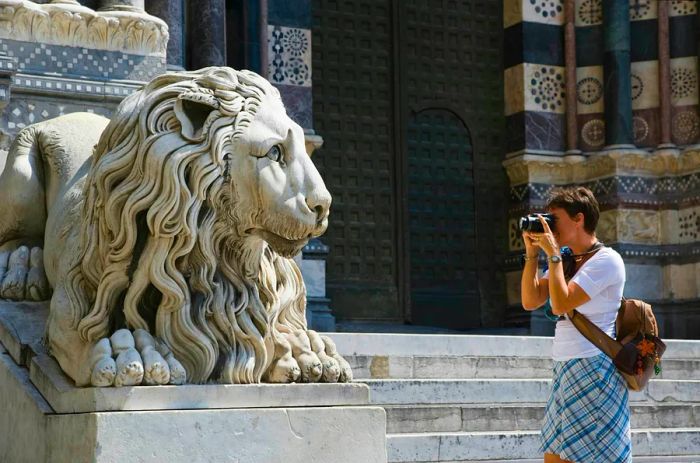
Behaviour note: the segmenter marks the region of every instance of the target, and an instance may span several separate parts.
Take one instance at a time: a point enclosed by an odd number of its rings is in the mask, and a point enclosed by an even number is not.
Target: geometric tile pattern
[[[577,90],[577,113],[581,114],[604,113],[603,66],[586,66],[584,67],[578,67],[576,71],[577,79],[576,92]]]
[[[643,20],[656,19],[658,15],[658,7],[657,0],[629,0],[630,20],[633,21],[639,21]]]
[[[271,81],[276,84],[290,85],[311,87],[311,33],[310,29],[290,28],[279,26],[268,25],[268,52],[269,66],[268,74]]]
[[[549,66],[529,63],[525,63],[525,111],[551,112],[563,114],[565,110],[565,91],[564,68],[557,66]]]
[[[125,80],[148,81],[165,71],[166,65],[165,57],[133,55],[116,51],[110,51],[17,41],[6,39],[0,39],[0,52],[4,52],[8,56],[16,59],[18,72],[49,73],[82,78],[95,78],[115,80]]]
[[[65,100],[46,100],[22,99],[14,97],[4,110],[4,116],[0,121],[2,125],[1,129],[5,131],[9,134],[13,134],[27,126],[48,119],[73,112],[84,111],[110,117],[115,106],[111,105],[96,104],[92,103],[88,109],[84,103]]]
[[[671,0],[671,7],[669,11],[670,16],[695,15],[697,12],[696,0]]]
[[[603,11],[602,0],[576,0],[575,23],[576,27],[582,27],[600,25],[603,21]]]

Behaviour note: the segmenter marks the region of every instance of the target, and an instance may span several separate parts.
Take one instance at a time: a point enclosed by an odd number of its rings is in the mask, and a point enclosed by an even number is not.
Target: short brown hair
[[[590,234],[594,233],[599,219],[600,213],[599,205],[591,190],[584,187],[579,186],[575,187],[556,188],[552,190],[546,206],[547,209],[556,208],[564,209],[571,218],[581,212],[584,216],[584,229]]]

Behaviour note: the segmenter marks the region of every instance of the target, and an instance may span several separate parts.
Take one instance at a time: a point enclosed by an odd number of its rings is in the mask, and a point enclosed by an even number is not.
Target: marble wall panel
[[[660,140],[659,125],[659,112],[657,108],[649,109],[633,110],[632,127],[634,144],[638,147],[646,147],[653,148],[658,146]]]
[[[658,60],[650,61],[632,62],[630,75],[631,83],[632,110],[655,108],[659,107],[659,97],[658,64]]]
[[[624,296],[630,298],[636,298],[646,300],[657,300],[662,293],[664,278],[663,268],[659,265],[645,265],[626,263],[626,281],[624,291]]]
[[[664,283],[662,295],[666,298],[674,300],[696,298],[698,294],[698,290],[695,272],[696,270],[696,263],[681,265],[668,265],[663,268],[663,278]]]
[[[506,116],[509,116],[516,113],[524,111],[525,107],[524,82],[524,67],[522,63],[504,70],[504,93],[505,105],[504,112]]]
[[[669,209],[660,211],[660,239],[663,244],[680,244],[680,232],[679,223],[680,211],[676,209]]]
[[[275,85],[279,90],[286,109],[287,113],[291,119],[304,128],[311,128],[313,125],[313,108],[312,91],[311,87],[304,86],[284,85]]]
[[[565,132],[565,118],[563,114],[556,114],[544,112],[525,111],[524,116],[526,149],[551,152],[563,152],[565,148],[564,142]]]

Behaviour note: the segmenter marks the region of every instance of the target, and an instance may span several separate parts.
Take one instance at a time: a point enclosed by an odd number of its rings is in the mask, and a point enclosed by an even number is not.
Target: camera
[[[544,230],[542,225],[537,215],[538,214],[532,214],[520,218],[518,224],[519,229],[521,232],[525,231],[542,233]],[[542,216],[552,231],[554,231],[556,218],[553,214],[549,213],[542,213],[538,215]]]

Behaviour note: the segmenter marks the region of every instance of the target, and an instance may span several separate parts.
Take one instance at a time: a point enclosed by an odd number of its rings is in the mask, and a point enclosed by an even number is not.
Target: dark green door
[[[471,139],[467,127],[454,113],[444,109],[429,109],[412,115],[408,121],[407,134],[407,163],[408,255],[410,274],[410,319],[413,324],[462,329],[473,327],[479,304],[476,256],[474,185]]]

